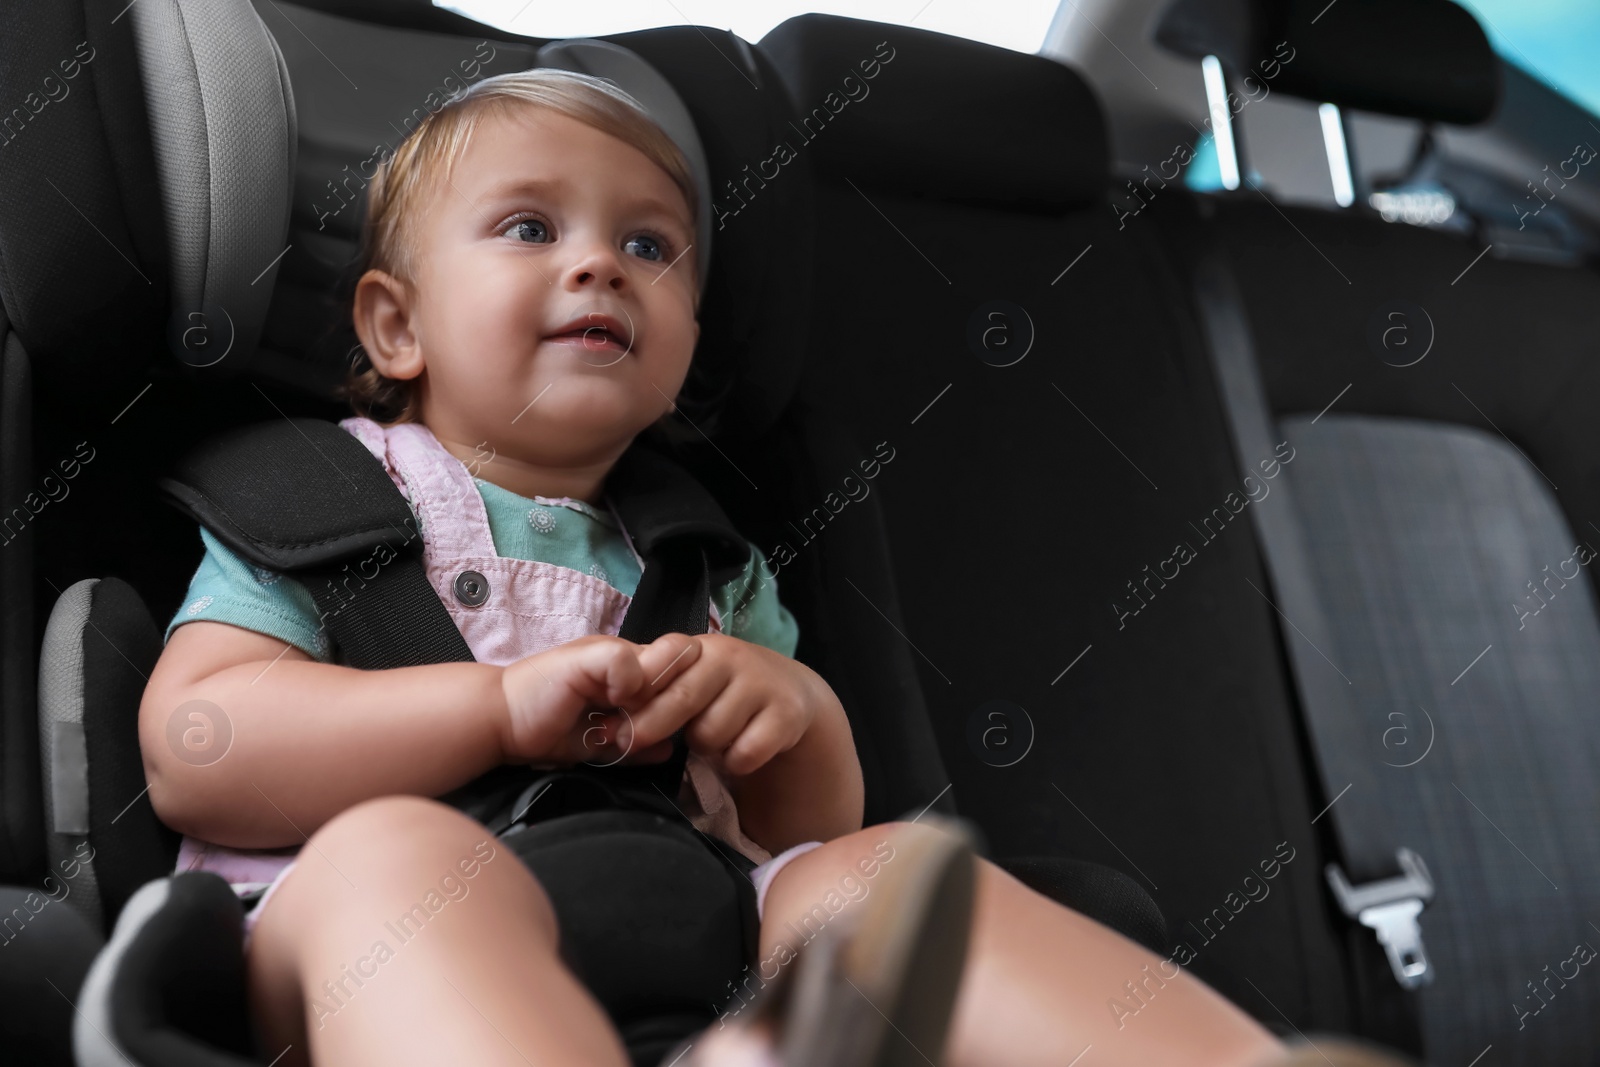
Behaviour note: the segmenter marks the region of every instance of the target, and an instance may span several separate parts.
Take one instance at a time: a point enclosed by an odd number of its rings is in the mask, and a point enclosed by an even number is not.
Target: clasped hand
[[[660,762],[670,755],[672,734],[682,726],[689,748],[732,777],[750,774],[799,742],[813,722],[821,703],[822,678],[802,664],[771,649],[720,633],[693,635],[669,633],[644,646],[610,635],[590,635],[505,666],[502,678],[507,715],[500,725],[505,762],[604,765]]]

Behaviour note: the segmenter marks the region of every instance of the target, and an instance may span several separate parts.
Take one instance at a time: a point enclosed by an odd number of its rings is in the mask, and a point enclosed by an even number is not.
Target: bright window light
[[[552,4],[530,0],[434,0],[435,6],[452,10],[490,26],[534,37],[557,38],[606,35],[667,25],[697,25],[728,29],[748,42],[755,42],[780,23],[793,16],[814,11],[873,21],[907,25],[1032,53],[1039,51],[1058,4],[1055,0],[989,0],[980,4],[960,0],[855,0],[833,4],[782,3],[777,0],[590,0],[578,3]]]
[[[1238,189],[1240,184],[1239,164],[1231,126],[1231,120],[1222,65],[1216,56],[1208,55],[1202,59],[1202,69],[1218,165],[1223,187],[1230,190]]]
[[[1322,103],[1319,107],[1319,115],[1333,187],[1335,202],[1342,207],[1350,207],[1354,201],[1354,188],[1352,172],[1339,107],[1330,103]]]

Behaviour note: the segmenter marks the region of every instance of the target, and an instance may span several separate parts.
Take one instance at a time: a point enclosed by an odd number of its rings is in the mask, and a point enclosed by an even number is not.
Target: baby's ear
[[[416,377],[424,368],[423,357],[411,322],[414,301],[411,289],[401,280],[381,270],[372,269],[363,274],[356,286],[353,303],[353,325],[374,368],[385,377],[403,380]]]

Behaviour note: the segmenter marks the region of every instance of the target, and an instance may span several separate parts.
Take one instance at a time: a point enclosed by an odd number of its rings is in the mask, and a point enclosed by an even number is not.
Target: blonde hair
[[[542,68],[499,74],[470,85],[423,118],[392,153],[383,156],[367,186],[367,212],[362,228],[359,264],[352,281],[376,268],[410,285],[416,284],[420,225],[426,200],[448,186],[456,162],[462,155],[485,115],[511,116],[520,108],[536,106],[565,115],[633,146],[669,175],[687,203],[692,234],[698,221],[698,195],[690,165],[681,150],[633,97],[608,80],[560,69]],[[341,393],[355,413],[387,426],[421,420],[418,379],[387,379],[373,366],[363,351],[349,364]],[[673,437],[669,413],[656,423],[657,431]],[[696,311],[703,279],[696,279]],[[353,284],[348,318],[353,315]]]

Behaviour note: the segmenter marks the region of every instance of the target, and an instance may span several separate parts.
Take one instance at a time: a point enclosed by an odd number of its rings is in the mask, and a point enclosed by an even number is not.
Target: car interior
[[[1435,1065],[1583,1064],[1600,1048],[1600,982],[1580,975],[1600,934],[1600,720],[1600,626],[1592,561],[1600,531],[1600,366],[1587,366],[1600,323],[1599,116],[1492,46],[1491,27],[1451,0],[1062,0],[1036,53],[894,22],[804,12],[752,40],[690,20],[582,39],[524,36],[423,0],[15,0],[0,12],[0,337],[0,948],[0,1060],[44,1064],[265,1065],[249,1034],[234,895],[207,872],[173,873],[180,837],[151,808],[135,728],[141,694],[201,553],[193,521],[161,501],[156,482],[196,443],[244,423],[349,414],[335,392],[356,342],[346,309],[372,160],[461,84],[508,71],[553,65],[654,84],[693,122],[712,177],[713,250],[693,371],[718,413],[680,456],[744,534],[773,555],[803,662],[827,679],[848,712],[865,779],[867,825],[930,810],[971,819],[996,863],[1192,972],[1275,1034],[1353,1034]]]

